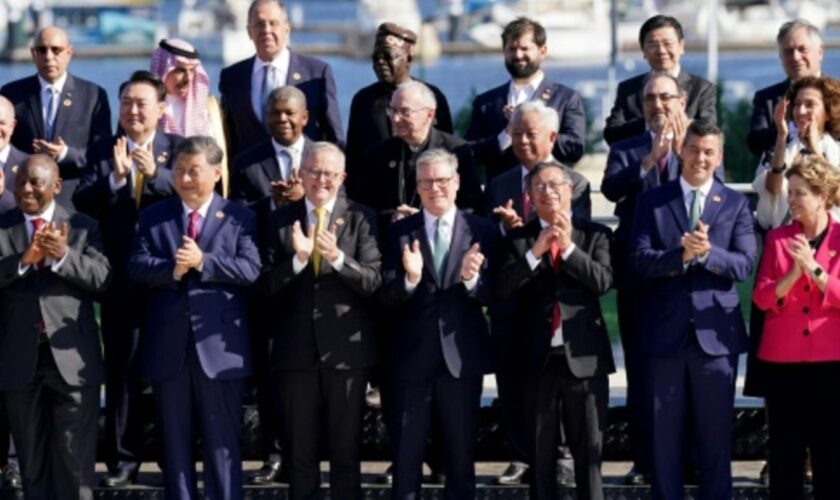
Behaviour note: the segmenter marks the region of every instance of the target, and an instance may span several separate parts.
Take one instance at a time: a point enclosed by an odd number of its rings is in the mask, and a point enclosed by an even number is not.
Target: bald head
[[[66,72],[73,53],[73,48],[65,31],[55,27],[50,26],[41,29],[35,34],[31,48],[31,54],[39,75],[48,82],[53,83],[60,79]]]
[[[9,143],[16,124],[14,107],[9,100],[2,96],[0,96],[0,152],[4,150]]]
[[[21,211],[30,215],[40,215],[50,206],[56,195],[60,193],[62,185],[57,164],[51,157],[41,154],[36,154],[29,157],[23,164],[15,175],[14,186],[14,197]]]

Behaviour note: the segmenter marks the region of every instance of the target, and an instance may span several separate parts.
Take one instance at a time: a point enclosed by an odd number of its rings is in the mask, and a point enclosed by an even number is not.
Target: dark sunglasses
[[[46,55],[49,50],[53,55],[57,56],[63,53],[66,49],[66,47],[56,46],[33,46],[32,49],[35,52],[40,55]]]

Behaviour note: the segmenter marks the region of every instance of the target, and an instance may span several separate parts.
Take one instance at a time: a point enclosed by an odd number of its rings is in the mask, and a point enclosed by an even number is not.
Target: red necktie
[[[189,213],[189,221],[187,231],[187,236],[194,241],[197,240],[199,232],[198,224],[199,222],[199,214],[195,209]]]
[[[556,242],[553,242],[550,251],[553,270],[558,273],[560,269],[561,254],[559,246]],[[553,309],[552,320],[552,337],[561,325],[561,313],[559,303],[555,300]]]
[[[527,190],[523,190],[522,195],[522,203],[523,221],[527,221],[531,213],[532,208],[531,203],[530,197]]]

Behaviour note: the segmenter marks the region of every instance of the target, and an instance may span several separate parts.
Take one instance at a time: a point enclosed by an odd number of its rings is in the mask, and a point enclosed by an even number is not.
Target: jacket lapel
[[[16,208],[15,211],[14,224],[9,228],[9,232],[12,246],[13,246],[17,253],[24,253],[29,245],[29,239],[27,231],[25,218],[20,210]]]
[[[37,76],[33,76],[32,79],[32,87],[29,96],[29,111],[32,117],[33,123],[35,124],[36,136],[38,138],[45,138],[45,127],[43,118],[41,94],[41,89],[39,80]]]
[[[411,240],[407,244],[412,245],[415,240],[419,242],[421,252],[424,264],[424,272],[429,274],[437,286],[441,286],[440,280],[433,268],[433,256],[425,229],[425,219],[422,209],[417,215],[417,223],[415,227],[411,232]]]
[[[65,126],[72,112],[72,108],[74,104],[75,84],[75,79],[72,75],[68,73],[62,93],[58,97],[59,101],[56,105],[56,114],[54,131],[53,136],[53,140],[59,137],[65,130]]]
[[[445,264],[444,277],[442,287],[447,288],[460,279],[460,270],[463,257],[469,249],[472,239],[471,229],[461,211],[457,210],[453,223],[452,232],[447,259]]]
[[[322,230],[329,230],[330,227],[335,226],[336,244],[338,245],[344,233],[346,225],[346,216],[348,205],[347,200],[338,196],[326,227]],[[331,267],[326,265],[326,259],[321,259],[320,268],[320,275],[332,269]]]
[[[713,182],[712,187],[705,201],[701,219],[706,225],[711,225],[718,215],[721,208],[726,200],[726,194],[722,186],[717,182]]]
[[[838,262],[838,253],[840,253],[840,224],[829,214],[829,221],[828,232],[822,245],[819,246],[815,255],[815,259],[830,275],[834,275]]]
[[[224,222],[226,214],[222,207],[224,203],[222,198],[214,194],[206,215],[206,217],[197,241],[199,247],[204,251],[208,248],[210,242],[215,234]]]
[[[269,140],[266,150],[266,156],[260,163],[262,169],[266,177],[270,181],[276,181],[281,180],[280,169],[273,143]]]
[[[688,214],[684,203],[682,190],[678,181],[672,181],[665,186],[669,186],[669,200],[667,204],[673,215],[680,233],[685,233],[689,231],[688,227],[689,223],[688,218]]]

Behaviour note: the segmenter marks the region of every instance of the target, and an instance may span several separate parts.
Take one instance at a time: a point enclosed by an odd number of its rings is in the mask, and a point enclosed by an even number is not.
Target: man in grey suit
[[[17,449],[23,477],[25,497],[35,499],[92,498],[99,403],[99,386],[104,380],[104,370],[93,306],[93,294],[104,291],[110,276],[110,267],[104,255],[96,223],[87,216],[69,213],[54,201],[62,188],[58,165],[49,156],[38,154],[29,158],[18,171],[13,188],[18,208],[0,216],[0,313],[4,319],[0,326],[0,392]]]

